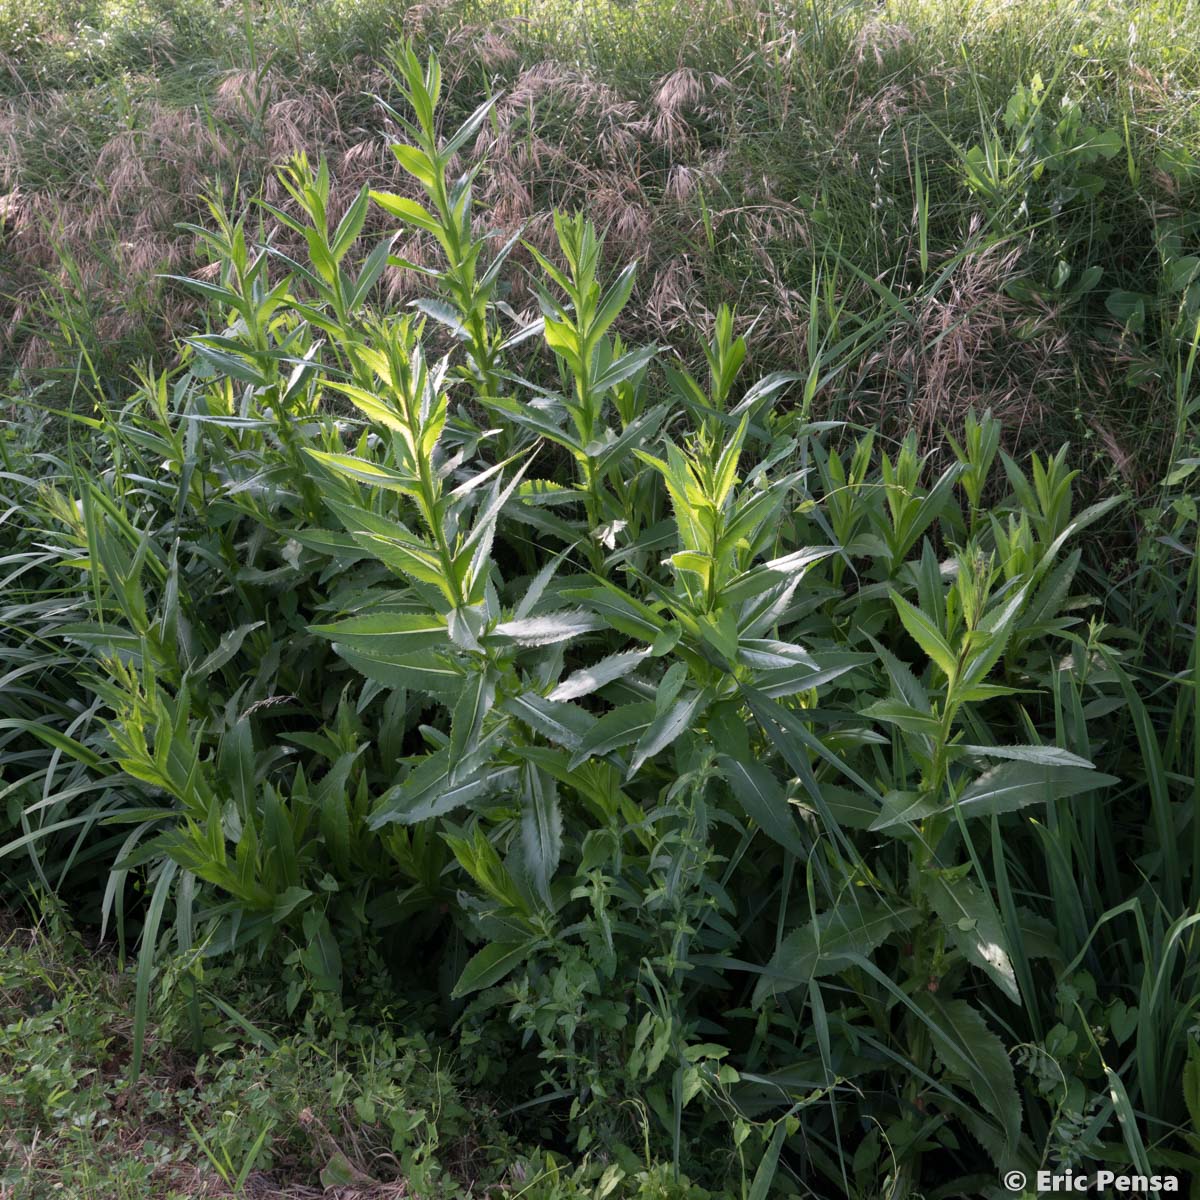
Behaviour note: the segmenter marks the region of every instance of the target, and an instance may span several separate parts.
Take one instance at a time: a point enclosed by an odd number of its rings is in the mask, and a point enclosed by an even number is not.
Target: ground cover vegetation
[[[179,1194],[690,1196],[1001,1196],[1003,1173],[1117,1164],[1190,1178],[1200,1151],[1196,925],[1200,918],[1200,674],[1196,534],[1200,63],[1187,31],[1195,5],[1065,6],[492,5],[28,8],[1,8],[5,369],[0,858],[7,904],[40,914],[0,955],[0,1154],[13,1196]]]

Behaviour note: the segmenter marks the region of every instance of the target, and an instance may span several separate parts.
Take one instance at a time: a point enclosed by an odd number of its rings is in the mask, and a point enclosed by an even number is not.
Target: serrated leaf
[[[1085,770],[1093,770],[1093,764],[1086,759],[1055,746],[1018,745],[1008,746],[987,746],[968,744],[957,744],[954,748],[957,752],[985,757],[997,758],[1031,763],[1043,766],[1057,766],[1081,768]]]
[[[382,612],[348,618],[333,624],[310,626],[309,631],[353,649],[376,655],[400,656],[426,649],[446,646],[448,642],[446,625],[442,619],[432,614]]]
[[[800,858],[806,858],[808,849],[798,830],[785,791],[768,767],[760,763],[751,763],[723,755],[717,761],[735,796],[749,817],[770,837],[786,850]]]
[[[1023,761],[1006,761],[986,771],[958,796],[957,805],[963,816],[972,817],[1015,811],[1028,805],[1066,798],[1118,782],[1115,778],[1092,769],[1073,766],[1045,766]]]
[[[930,659],[949,677],[953,676],[957,666],[955,655],[937,627],[929,617],[895,592],[890,592],[891,599],[905,629]]]
[[[249,624],[244,624],[223,634],[218,645],[191,673],[193,677],[203,679],[229,662],[240,649],[247,635],[254,630],[262,626],[265,622],[259,621]]]
[[[475,750],[482,727],[484,718],[491,707],[495,696],[495,682],[491,670],[485,670],[463,680],[462,690],[452,712],[451,735],[448,747],[451,780],[455,779],[459,762]]]
[[[403,414],[396,411],[384,400],[360,387],[331,381],[326,381],[325,386],[344,394],[370,420],[398,432],[403,432],[407,427]]]
[[[863,899],[846,899],[842,903],[788,934],[773,957],[756,987],[753,1002],[757,1007],[766,997],[806,986],[811,980],[837,973],[850,965],[854,956],[867,956],[895,932],[911,928],[919,916],[916,909],[904,904],[888,905]]]
[[[981,890],[965,879],[952,882],[936,875],[930,882],[928,893],[931,905],[957,947],[972,964],[987,973],[1014,1003],[1021,1002],[1007,938],[995,908]]]
[[[769,698],[776,699],[819,688],[845,675],[868,660],[868,656],[849,653],[822,654],[813,666],[795,666],[764,671],[756,676],[754,686]]]
[[[724,603],[734,604],[747,600],[784,580],[800,579],[813,565],[836,552],[831,546],[802,549],[769,561],[741,574],[722,589],[721,598]]]
[[[535,692],[527,692],[521,695],[505,700],[501,706],[504,711],[516,717],[538,733],[555,743],[569,749],[578,749],[586,736],[596,724],[596,719],[588,712],[568,702],[557,701],[541,696]]]
[[[656,717],[656,706],[652,701],[628,703],[602,716],[583,738],[571,758],[570,765],[574,767],[591,757],[602,756],[639,740]]]
[[[371,191],[370,195],[372,200],[391,215],[427,232],[438,233],[440,229],[437,219],[425,208],[416,201],[398,195],[376,191]]]
[[[413,307],[440,324],[450,329],[453,334],[461,340],[468,340],[470,335],[466,328],[462,325],[459,312],[455,306],[446,301],[430,298],[419,298],[411,302]]]
[[[964,1000],[943,1000],[926,992],[920,992],[917,999],[930,1019],[930,1030],[935,1052],[947,1070],[967,1083],[979,1107],[1001,1126],[1006,1149],[1010,1151],[1018,1145],[1022,1117],[1020,1097],[1017,1091],[1012,1063],[1003,1042],[993,1033],[980,1013]]]
[[[883,798],[882,810],[870,826],[871,831],[878,831],[902,824],[907,824],[920,820],[940,810],[941,806],[935,798],[910,791],[893,791],[886,794]]]
[[[620,652],[602,659],[589,667],[576,670],[550,692],[548,699],[554,701],[574,700],[592,693],[633,671],[650,653],[649,647],[636,650]]]
[[[592,615],[582,610],[558,612],[538,617],[528,617],[500,623],[492,631],[493,635],[503,637],[523,646],[543,646],[565,641],[600,628],[600,622]]]
[[[667,622],[652,609],[611,584],[603,582],[601,586],[585,589],[568,589],[563,593],[565,597],[582,603],[607,625],[618,632],[651,644],[664,628]]]
[[[376,1180],[354,1167],[343,1152],[338,1151],[329,1160],[320,1173],[319,1181],[325,1190],[351,1187],[369,1187],[376,1184]]]
[[[646,761],[666,748],[683,734],[700,708],[704,698],[703,693],[698,692],[676,700],[654,719],[639,740],[631,761],[629,775],[634,774]]]
[[[367,678],[391,688],[401,688],[440,697],[457,696],[462,684],[464,676],[431,648],[406,655],[379,655],[359,650],[334,642],[333,651]]]
[[[370,485],[405,494],[413,493],[415,481],[410,477],[380,466],[367,460],[348,454],[327,452],[306,448],[306,452],[315,460],[331,471]],[[372,418],[382,420],[382,413]]]
[[[443,749],[426,757],[404,782],[386,792],[379,800],[369,819],[368,825],[375,830],[388,823],[413,824],[444,814],[510,786],[517,781],[518,768],[487,765],[453,781],[448,751]]]
[[[820,789],[828,812],[839,825],[852,829],[869,829],[880,813],[880,806],[867,795],[831,784],[822,784]]]
[[[935,739],[940,735],[941,725],[928,711],[922,711],[895,699],[881,699],[861,710],[861,715],[879,721],[895,725],[908,732]]]
[[[526,868],[539,895],[546,904],[550,905],[550,883],[561,859],[562,847],[562,819],[554,780],[531,763],[523,769],[524,785],[521,798],[521,840]]]

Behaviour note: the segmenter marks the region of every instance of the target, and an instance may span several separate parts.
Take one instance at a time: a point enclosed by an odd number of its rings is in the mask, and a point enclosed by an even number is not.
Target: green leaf
[[[943,1000],[923,990],[916,998],[928,1017],[935,1052],[948,1072],[968,1085],[978,1106],[1000,1125],[1007,1150],[1011,1152],[1019,1143],[1022,1112],[1011,1061],[1003,1042],[990,1030],[981,1014],[964,1000]]]
[[[931,738],[938,738],[941,730],[940,722],[927,711],[920,711],[896,699],[881,699],[861,710],[861,715],[876,720],[895,725],[908,732]]]
[[[402,784],[388,790],[379,800],[368,821],[370,828],[377,829],[388,823],[414,824],[446,813],[511,786],[517,781],[518,767],[497,767],[493,765],[457,764],[462,774],[456,778],[452,771],[448,750],[444,748],[423,759]]]
[[[504,414],[517,424],[564,447],[577,456],[583,456],[583,445],[568,431],[559,425],[545,413],[528,404],[522,404],[508,397],[488,397],[485,402],[489,409]]]
[[[441,228],[437,219],[429,211],[416,201],[397,195],[375,191],[370,191],[371,199],[390,215],[427,232],[438,234]]]
[[[549,907],[550,901],[550,883],[561,859],[562,847],[562,820],[555,781],[531,762],[523,768],[524,786],[521,798],[521,841],[525,863],[538,894]]]
[[[443,160],[447,160],[460,150],[479,128],[493,107],[504,94],[498,90],[481,103],[465,120],[462,124],[440,149]]]
[[[510,698],[501,705],[504,711],[516,717],[538,733],[555,743],[572,750],[579,748],[584,738],[594,727],[596,720],[590,713],[570,703],[555,701],[541,696],[535,692],[527,692],[519,696]]]
[[[821,792],[827,809],[837,823],[847,828],[856,829],[869,829],[880,813],[880,806],[866,794],[826,783],[822,783]]]
[[[765,670],[755,676],[754,686],[769,698],[776,699],[819,688],[870,661],[870,656],[846,652],[821,654],[808,664]]]
[[[868,828],[877,831],[920,820],[939,811],[942,807],[934,797],[910,791],[891,791],[883,797],[882,810]]]
[[[1193,1040],[1188,1043],[1187,1061],[1183,1068],[1182,1079],[1184,1099],[1194,1132],[1200,1132],[1200,1046]]]
[[[1094,765],[1086,759],[1055,746],[1018,745],[1008,746],[987,746],[968,744],[956,744],[954,748],[956,752],[985,757],[998,758],[1026,762],[1044,766],[1060,766],[1081,768],[1085,770],[1092,770]]]
[[[150,992],[158,946],[158,932],[162,916],[177,869],[177,864],[169,858],[163,862],[153,889],[142,932],[137,964],[130,1078],[132,1083],[136,1083],[140,1075],[144,1052],[146,1030],[149,1016]]]
[[[641,738],[656,717],[656,706],[652,701],[626,704],[604,715],[583,738],[571,758],[570,765],[575,767],[589,758],[606,755]]]
[[[395,410],[383,399],[359,387],[330,381],[324,385],[345,395],[371,421],[397,432],[404,432],[408,427],[403,415]],[[327,458],[314,451],[313,456],[338,470],[337,464],[329,462]],[[356,471],[352,470],[348,474],[358,479]],[[358,463],[362,460],[351,460]],[[334,456],[344,458],[348,456]]]
[[[636,263],[630,263],[620,273],[598,305],[595,315],[588,328],[589,342],[593,346],[610,326],[627,302],[632,292]]]
[[[800,858],[807,857],[808,847],[799,834],[785,791],[767,766],[757,762],[747,762],[723,755],[717,760],[735,796],[749,817],[770,837],[786,850]]]
[[[1074,766],[1046,766],[1024,761],[1006,761],[986,771],[958,796],[957,805],[963,816],[972,817],[1014,811],[1032,804],[1064,799],[1118,782],[1116,778],[1091,769]]]
[[[343,1152],[337,1151],[321,1170],[319,1180],[322,1187],[327,1190],[351,1187],[365,1187],[374,1185],[376,1181],[353,1166]]]
[[[657,353],[658,348],[655,344],[625,353],[608,365],[592,382],[593,392],[599,394],[630,378],[645,368]]]
[[[703,693],[698,692],[676,700],[663,712],[654,719],[639,740],[631,760],[629,775],[634,774],[647,760],[663,750],[683,734],[700,708],[705,698]]]
[[[450,764],[450,779],[455,779],[457,765],[476,750],[484,719],[493,704],[495,696],[495,681],[492,670],[485,669],[463,680],[462,690],[452,712],[451,733],[448,749]]]
[[[265,622],[259,621],[249,624],[244,624],[223,634],[218,645],[190,674],[196,678],[203,679],[230,661],[239,651],[247,635],[254,630],[262,626]]]
[[[388,258],[394,241],[394,237],[385,237],[371,252],[364,261],[354,287],[354,291],[350,301],[350,309],[356,309],[365,302],[366,298],[381,276],[388,264]]]
[[[450,303],[442,300],[425,297],[412,301],[413,306],[419,311],[450,330],[455,336],[463,340],[470,339],[470,333],[464,326],[458,309]]]
[[[782,1119],[777,1122],[767,1149],[756,1169],[747,1200],[767,1200],[777,1170],[782,1144],[788,1133],[788,1125],[786,1119]]]
[[[383,612],[349,618],[333,624],[310,626],[309,631],[353,649],[378,656],[402,656],[419,651],[449,645],[445,621],[434,614],[389,612]]]
[[[565,641],[600,628],[600,623],[594,616],[581,610],[558,612],[543,616],[512,620],[498,624],[492,631],[492,635],[508,639],[522,646],[543,646]]]
[[[785,580],[801,579],[813,565],[836,552],[831,546],[802,549],[769,561],[738,576],[722,589],[721,598],[724,603],[735,604],[751,598]]]
[[[949,677],[953,677],[956,669],[956,657],[937,627],[926,615],[894,591],[890,595],[904,628],[933,662]]]
[[[442,698],[457,696],[462,685],[464,676],[435,651],[431,649],[404,655],[378,654],[353,649],[335,641],[333,648],[335,653],[365,677],[390,688],[407,689]]]
[[[548,699],[552,701],[569,701],[588,695],[635,670],[650,653],[649,647],[637,650],[621,652],[602,659],[590,667],[578,669],[556,686],[549,694]]]
[[[487,945],[473,956],[464,969],[452,992],[452,998],[460,998],[475,991],[492,986],[509,974],[531,955],[533,948],[528,942],[514,943],[500,943]]]
[[[316,461],[333,472],[369,485],[404,494],[413,493],[415,482],[412,477],[387,469],[369,461],[352,455],[319,451],[306,447],[306,452]],[[377,412],[372,419],[382,420],[382,412]]]
[[[393,154],[403,168],[423,185],[432,186],[436,178],[434,164],[427,154],[417,147],[403,143],[394,143],[390,148]]]
[[[928,893],[931,905],[956,946],[973,965],[987,973],[1014,1003],[1021,1002],[1007,938],[995,907],[984,893],[967,880],[950,881],[941,876],[934,876],[930,882]]]
[[[601,586],[585,589],[568,589],[562,594],[567,598],[580,602],[593,612],[609,627],[628,636],[652,644],[667,624],[653,609],[603,580]]]
[[[838,973],[850,966],[854,956],[867,956],[893,933],[911,928],[919,918],[917,910],[906,904],[889,905],[860,898],[849,898],[787,935],[756,986],[753,1003],[758,1006],[768,997],[806,986],[811,980]]]
[[[330,249],[335,261],[341,261],[361,232],[367,215],[370,198],[368,189],[364,186],[347,209],[338,225],[330,242]]]

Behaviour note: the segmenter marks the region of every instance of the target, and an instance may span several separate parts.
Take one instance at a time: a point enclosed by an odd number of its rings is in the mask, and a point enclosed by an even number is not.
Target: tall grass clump
[[[398,50],[388,106],[403,187],[335,195],[329,163],[296,156],[279,176],[283,196],[248,215],[215,199],[189,233],[207,248],[211,269],[174,281],[202,297],[209,324],[184,342],[178,368],[144,371],[127,404],[76,418],[91,456],[8,451],[1,756],[10,881],[36,882],[89,912],[137,959],[132,1074],[137,1077],[157,965],[171,952],[200,1031],[206,965],[235,954],[260,959],[293,1013],[329,1017],[383,968],[394,1020],[435,1022],[511,1120],[564,1150],[605,1163],[610,1195],[657,1158],[681,1195],[685,1177],[723,1195],[983,1195],[1006,1172],[1130,1162],[1143,1171],[1190,1170],[1196,1150],[1195,925],[1200,913],[1194,523],[1183,493],[1164,494],[1154,588],[1097,579],[1085,531],[1129,519],[1120,495],[1083,503],[1069,449],[1011,457],[996,414],[969,408],[941,456],[918,437],[816,416],[820,370],[748,375],[749,347],[729,306],[693,326],[686,356],[633,336],[637,263],[609,270],[604,237],[586,210],[553,214],[552,243],[490,229],[478,210],[488,166],[462,153],[496,118],[498,96],[447,124],[441,61]],[[853,317],[828,289],[829,272],[859,277],[842,256],[812,270],[812,344],[820,354],[880,340],[876,316]],[[1180,319],[1175,489],[1191,476],[1194,347],[1186,292]],[[396,270],[419,278],[422,292],[406,309],[389,302],[386,280]],[[908,327],[909,299],[875,280],[867,289]],[[533,312],[509,302],[528,287]]]

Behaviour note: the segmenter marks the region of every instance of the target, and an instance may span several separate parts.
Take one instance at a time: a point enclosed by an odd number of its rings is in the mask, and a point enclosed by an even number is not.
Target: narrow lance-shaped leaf
[[[928,888],[929,901],[953,942],[972,964],[987,973],[1014,1003],[1021,1002],[1007,936],[995,907],[981,891],[967,880],[950,881],[936,876]]]
[[[446,626],[442,619],[433,614],[409,613],[374,613],[348,618],[334,624],[310,626],[310,632],[340,643],[352,649],[378,655],[404,655],[431,648],[445,646],[448,641]]]
[[[496,984],[518,967],[521,963],[531,956],[536,947],[526,942],[516,943],[493,943],[484,947],[468,962],[452,992],[453,998],[460,998],[473,992]]]
[[[891,598],[904,627],[925,653],[948,677],[953,677],[957,666],[955,655],[937,627],[928,616],[894,591]]]
[[[647,760],[667,747],[684,733],[704,701],[704,693],[697,692],[676,700],[663,712],[654,719],[639,740],[630,765],[630,775],[634,774]]]
[[[1020,1138],[1021,1105],[1011,1060],[1002,1040],[990,1030],[982,1015],[964,1000],[942,1000],[926,992],[920,992],[917,997],[927,1016],[935,1052],[948,1071],[964,1080],[982,1107],[1001,1127],[1006,1151],[1014,1150]]]
[[[626,704],[604,715],[582,739],[571,759],[572,767],[590,758],[609,754],[640,739],[655,719],[657,709],[652,701]]]
[[[746,812],[764,832],[786,850],[798,857],[807,855],[807,846],[800,836],[785,791],[767,766],[757,762],[749,762],[723,755],[718,758],[718,762],[735,796]]]
[[[521,841],[526,865],[536,890],[545,903],[550,904],[550,883],[561,859],[562,847],[562,820],[555,781],[531,762],[522,769],[521,824]]]
[[[547,698],[558,701],[573,700],[592,693],[635,670],[650,653],[649,647],[636,650],[618,653],[603,659],[592,666],[575,671],[552,690]]]
[[[600,623],[594,616],[581,610],[555,612],[546,616],[521,618],[500,623],[492,631],[493,635],[505,638],[523,646],[542,646],[568,640],[600,628]]]
[[[963,816],[974,817],[1017,810],[1031,804],[1067,798],[1118,782],[1116,778],[1091,769],[1075,766],[1045,765],[1024,761],[1006,761],[988,770],[958,796],[957,805]]]

